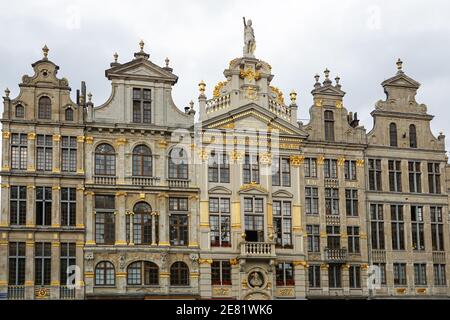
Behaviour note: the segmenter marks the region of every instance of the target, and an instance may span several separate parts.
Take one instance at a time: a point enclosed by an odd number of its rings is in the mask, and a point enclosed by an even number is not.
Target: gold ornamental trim
[[[77,142],[80,143],[84,143],[85,141],[85,137],[83,136],[77,136]]]
[[[345,162],[345,157],[341,157],[337,159],[337,162],[338,166],[344,166]]]
[[[85,138],[85,142],[88,144],[93,144],[94,138],[95,137],[90,136],[86,136]]]
[[[296,155],[291,155],[289,159],[290,159],[290,163],[293,167],[297,167],[303,164],[304,162],[305,157],[304,156]]]
[[[239,262],[237,258],[233,258],[229,260],[231,266],[232,265],[237,265]]]
[[[57,135],[53,135],[53,141],[58,142],[61,140],[61,135],[59,134],[55,134]]]
[[[6,131],[2,133],[3,140],[4,139],[9,139],[10,138],[10,134],[12,133]]]
[[[343,101],[338,100],[337,102],[336,100],[335,107],[338,109],[342,109],[343,107]]]
[[[365,162],[364,159],[357,159],[356,161],[356,165],[359,167],[363,167]]]
[[[199,264],[210,264],[210,266],[213,262],[213,260],[209,258],[210,259],[199,258],[198,261]]]
[[[118,138],[120,139],[116,139],[116,144],[119,146],[125,145],[127,143],[127,139],[125,138]]]
[[[36,133],[28,133],[27,136],[28,140],[35,140],[36,136]]]

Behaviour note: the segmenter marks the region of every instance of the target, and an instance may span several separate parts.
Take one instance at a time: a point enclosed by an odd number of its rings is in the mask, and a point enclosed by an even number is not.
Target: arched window
[[[417,148],[417,141],[416,126],[413,124],[412,123],[409,127],[409,133],[410,147],[413,148]]]
[[[186,151],[182,148],[178,147],[174,147],[169,154],[169,178],[174,179],[188,179],[188,167],[187,156]]]
[[[111,145],[107,144],[101,144],[96,148],[95,153],[95,175],[115,175],[115,150]]]
[[[127,271],[127,285],[159,285],[159,268],[155,263],[146,261],[139,261],[133,263],[128,266]]]
[[[138,145],[133,149],[132,158],[132,172],[133,176],[152,176],[152,154],[150,148],[144,145]]]
[[[171,265],[170,272],[170,284],[173,286],[188,286],[189,284],[189,269],[187,265],[183,262],[176,262]]]
[[[51,101],[49,97],[44,96],[39,99],[38,108],[38,118],[41,119],[51,119]]]
[[[17,104],[19,105],[16,105],[15,110],[15,117],[18,118],[24,118],[24,108],[21,104]]]
[[[73,121],[73,119],[74,113],[72,108],[67,108],[65,111],[65,120],[68,121]]]
[[[395,147],[399,146],[398,145],[397,134],[397,127],[395,123],[390,123],[389,128],[389,132],[390,146]]]
[[[133,214],[126,217],[127,223],[127,238],[128,242],[132,242],[135,244],[147,244],[158,243],[158,215],[152,215],[152,208],[148,203],[144,202],[138,202],[133,209]],[[152,233],[153,227],[153,223],[155,226],[155,233],[154,238]]]
[[[324,112],[324,117],[325,137],[325,141],[329,141],[331,142],[335,140],[334,129],[334,115],[332,111],[328,110]]]
[[[115,272],[114,267],[112,263],[108,261],[101,261],[96,265],[95,272],[95,285],[115,285]]]

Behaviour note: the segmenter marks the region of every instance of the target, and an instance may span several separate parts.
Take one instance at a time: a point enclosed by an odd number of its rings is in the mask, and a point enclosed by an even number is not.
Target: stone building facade
[[[19,95],[13,98],[5,91],[2,121],[2,145],[0,239],[0,296],[9,299],[150,299],[157,298],[288,299],[410,297],[449,298],[449,263],[448,169],[443,134],[435,138],[430,129],[431,116],[424,105],[414,100],[419,84],[404,73],[400,61],[395,75],[382,83],[387,99],[378,101],[373,112],[374,127],[369,133],[345,106],[343,91],[338,76],[332,81],[329,70],[325,70],[323,82],[316,74],[312,92],[309,123],[297,122],[296,92],[290,92],[288,105],[281,90],[272,85],[272,66],[254,57],[254,37],[243,56],[230,61],[224,72],[225,79],[215,86],[212,98],[207,98],[205,82],[199,82],[198,122],[193,101],[182,111],[172,102],[171,91],[178,79],[166,59],[165,67],[156,65],[145,51],[143,41],[131,62],[119,63],[117,54],[105,74],[112,86],[110,98],[100,106],[94,106],[91,94],[79,93],[76,103],[71,100],[68,81],[57,77],[58,66],[48,59],[48,49],[44,46],[42,59],[33,64],[34,76],[23,76]]]

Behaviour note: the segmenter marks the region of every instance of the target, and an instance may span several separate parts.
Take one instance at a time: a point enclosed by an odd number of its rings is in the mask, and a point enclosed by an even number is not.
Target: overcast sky
[[[282,89],[286,98],[291,89],[298,91],[299,118],[308,118],[308,110],[312,102],[311,91],[316,73],[323,75],[323,69],[329,68],[333,77],[337,74],[341,77],[342,89],[347,92],[343,103],[350,111],[357,112],[368,132],[372,127],[370,113],[376,101],[385,97],[380,82],[396,73],[395,61],[400,57],[404,62],[404,72],[421,83],[417,101],[428,105],[428,112],[436,116],[431,126],[436,136],[440,130],[450,135],[448,96],[450,85],[449,63],[450,51],[450,1],[297,1],[234,0],[220,1],[193,0],[153,1],[62,1],[41,0],[37,1],[12,1],[2,10],[0,53],[0,89],[10,88],[12,98],[18,94],[18,84],[23,74],[33,75],[30,64],[41,58],[44,43],[50,48],[49,58],[60,66],[59,76],[68,78],[74,99],[81,80],[85,80],[96,105],[102,104],[110,95],[110,83],[104,76],[104,70],[108,68],[114,52],[118,51],[120,63],[131,60],[142,38],[151,61],[162,66],[166,57],[170,57],[170,64],[180,79],[173,89],[174,101],[182,110],[192,98],[196,102],[198,95],[197,83],[203,79],[207,85],[207,96],[211,98],[213,86],[224,79],[223,72],[230,60],[242,55],[243,37],[243,16],[252,19],[257,43],[255,57],[271,63],[274,76],[272,84]]]

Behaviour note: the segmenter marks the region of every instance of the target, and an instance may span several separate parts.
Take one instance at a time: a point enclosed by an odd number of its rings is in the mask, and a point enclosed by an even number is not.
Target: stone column
[[[51,252],[51,286],[50,299],[59,299],[60,295],[59,288],[61,284],[60,282],[60,243],[59,238],[56,232],[53,237]]]
[[[27,185],[27,202],[26,207],[27,205],[26,222],[26,226],[29,227],[34,227],[36,223],[35,216],[35,201],[36,197],[35,186],[33,185]]]
[[[93,199],[94,195],[94,192],[90,191],[85,191],[86,197],[86,204],[85,208],[86,214],[85,220],[86,218],[86,245],[95,245],[95,220],[94,203]]]
[[[159,235],[160,239],[159,244],[161,246],[168,246],[170,245],[169,240],[169,225],[168,227],[169,219],[169,215],[167,205],[167,200],[168,196],[164,193],[160,193],[157,197],[159,206],[159,210],[160,214],[159,219]]]
[[[75,171],[79,174],[85,174],[84,164],[85,160],[84,151],[84,147],[85,137],[83,136],[78,136],[77,139],[77,171]]]
[[[290,157],[291,175],[291,184],[293,191],[294,196],[292,200],[292,229],[293,235],[292,239],[295,252],[303,253],[303,239],[302,216],[302,207],[301,203],[304,195],[304,188],[300,188],[300,186],[304,186],[304,170],[303,168],[304,156],[295,155]]]
[[[159,176],[161,185],[165,185],[167,184],[168,172],[167,173],[168,168],[166,158],[167,146],[167,142],[165,141],[163,135],[160,140],[157,144],[157,148],[155,148],[155,152],[156,152],[154,160],[155,174],[156,172]]]
[[[231,214],[232,244],[235,249],[240,249],[238,246],[242,239],[242,235],[245,231],[242,225],[242,218],[243,212],[241,212],[241,201],[240,196],[236,191],[231,198]],[[242,164],[244,160],[244,152],[236,150],[230,151],[230,178],[234,188],[239,189],[239,187],[243,185],[242,176]]]
[[[6,184],[2,184],[1,187],[1,202],[0,223],[0,227],[7,227],[9,224],[9,218],[8,220],[9,212],[9,202],[10,186]],[[5,177],[1,180],[6,180]]]
[[[83,279],[84,271],[84,257],[83,252],[84,242],[77,242],[76,245],[76,264],[78,267],[80,271],[80,278],[78,283],[77,283],[80,287],[76,289],[75,296],[76,299],[83,299],[84,295],[85,283]]]
[[[8,270],[8,236],[7,232],[3,232],[1,233],[0,242],[0,270],[2,270],[2,272],[0,272],[0,294],[2,294],[6,295],[8,290],[8,278],[6,270]]]
[[[208,184],[208,161],[206,156],[197,167],[199,169],[198,176],[198,182],[200,190],[199,210],[200,220],[200,248],[203,250],[210,250],[210,238],[209,231],[210,233],[209,214],[209,207]],[[204,154],[205,156],[208,154]]]
[[[60,134],[57,134],[53,135],[53,167],[52,172],[55,173],[59,173],[61,172],[61,168],[60,163],[61,163],[60,158],[60,144],[61,136]]]
[[[198,230],[199,232],[198,224],[199,216],[198,211],[198,206],[197,202],[199,198],[197,195],[193,195],[189,197],[190,206],[189,219],[188,218],[189,224],[189,247],[197,247],[199,246],[198,241]]]
[[[83,155],[84,156],[85,166],[85,171],[86,183],[93,183],[94,167],[94,155],[93,142],[94,138],[91,136],[86,136],[85,139],[85,151]]]
[[[307,276],[307,269],[308,267],[305,261],[294,261],[294,271],[295,291],[295,295],[296,299],[304,299],[306,298]]]
[[[10,169],[10,132],[5,131],[2,135],[3,140],[2,141],[2,171],[9,171]]]
[[[212,264],[212,259],[199,259],[200,283],[199,282],[200,288],[200,295],[202,299],[210,299],[212,296],[211,275],[211,264],[207,262],[210,260]]]
[[[328,271],[329,265],[327,264],[322,264],[320,267],[321,286],[323,291],[324,296],[329,294],[329,284]]]
[[[79,228],[85,228],[85,220],[84,213],[85,209],[84,204],[84,192],[85,188],[81,185],[79,185],[76,189],[76,227]]]
[[[117,192],[116,195],[116,199],[117,207],[115,215],[116,233],[115,245],[127,245],[126,238],[126,198],[127,194],[124,192]]]
[[[125,170],[124,166],[125,158],[125,145],[128,141],[124,138],[120,138],[116,140],[117,145],[116,158],[116,168],[117,184],[125,184]]]
[[[345,296],[349,296],[350,292],[350,286],[349,279],[350,281],[349,265],[345,264],[343,264],[341,270],[341,285],[343,289],[343,292]]]
[[[61,226],[60,223],[60,191],[61,187],[59,186],[53,186],[52,189],[52,208],[51,213],[52,211],[52,217],[51,226],[55,228],[59,228]]]
[[[35,281],[34,276],[34,254],[35,244],[34,239],[32,234],[29,234],[26,243],[26,249],[25,272],[25,299],[34,299],[34,285]]]
[[[27,166],[27,171],[31,172],[35,172],[36,168],[35,167],[35,159],[36,147],[36,143],[35,138],[36,140],[36,134],[34,133],[28,133],[27,138],[28,136],[27,155],[28,159]]]

